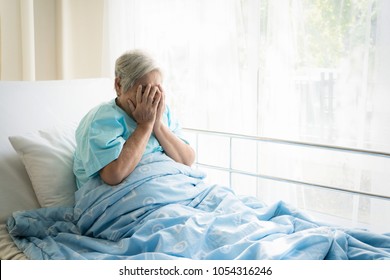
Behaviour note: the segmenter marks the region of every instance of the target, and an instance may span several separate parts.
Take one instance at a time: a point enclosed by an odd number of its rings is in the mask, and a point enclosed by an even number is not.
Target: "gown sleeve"
[[[124,119],[120,117],[105,116],[105,114],[101,114],[90,123],[90,126],[84,129],[88,130],[84,133],[84,137],[82,141],[82,146],[79,150],[84,154],[80,155],[83,160],[84,168],[87,176],[90,177],[111,162],[117,159],[126,140],[124,137],[126,130],[126,125]]]

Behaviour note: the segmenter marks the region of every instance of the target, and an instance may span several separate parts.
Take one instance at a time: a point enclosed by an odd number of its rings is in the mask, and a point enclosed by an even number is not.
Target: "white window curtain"
[[[193,0],[145,0],[119,1],[105,1],[103,53],[103,72],[112,76],[114,61],[123,51],[134,48],[144,48],[154,53],[166,70],[164,83],[173,107],[183,126],[236,133],[386,152],[390,152],[390,57],[388,50],[390,43],[390,0],[345,0],[341,1],[283,0]],[[234,167],[248,171],[316,184],[389,196],[390,163],[388,158],[268,143],[253,145],[243,141],[236,141],[233,147]],[[261,179],[245,178],[235,175],[231,181],[238,192],[256,194],[268,202],[283,199],[308,210],[324,213],[359,224],[390,224],[389,218],[380,214],[390,211],[390,207],[382,200]],[[198,142],[206,148],[210,147],[221,148],[226,141],[217,139],[213,145],[212,137]],[[240,157],[249,146],[254,148],[253,157]],[[205,161],[216,162],[212,152],[201,155]],[[216,180],[227,177],[217,171]]]
[[[259,135],[269,137],[390,153],[390,82],[390,57],[386,50],[390,37],[390,1],[376,0],[326,1],[311,1],[307,0],[287,1],[278,0],[274,1],[264,1],[267,12],[262,31],[262,50],[259,93]],[[390,196],[389,179],[390,159],[386,158],[354,153],[345,153],[332,150],[310,149],[296,146],[262,145],[260,156],[260,170],[265,174],[344,189]],[[337,192],[299,187],[275,188],[275,182],[261,182],[261,193],[266,193],[275,200],[282,197],[304,208],[351,220],[357,224],[362,223],[382,225],[389,224],[390,219],[380,214],[390,211],[390,207],[383,200]]]
[[[257,135],[379,150],[390,151],[390,128],[385,123],[390,117],[388,93],[389,57],[386,47],[389,40],[389,3],[385,0],[348,0],[343,1],[273,0],[213,0],[209,1],[179,0],[124,0],[106,1],[104,11],[103,76],[112,76],[115,58],[128,49],[143,48],[152,51],[166,69],[165,84],[175,96],[173,101],[181,105],[176,108],[186,126]]]
[[[166,69],[164,83],[168,94],[175,94],[171,101],[183,125],[193,127],[254,134],[257,130],[256,125],[256,104],[252,100],[256,99],[258,56],[258,1],[209,0],[169,0],[163,1],[153,0],[105,1],[105,20],[106,32],[104,52],[107,56],[103,68],[107,75],[112,75],[115,59],[126,50],[136,48],[146,49],[155,55]]]
[[[101,77],[103,6],[103,0],[6,0],[0,0],[0,80],[44,80],[65,79],[92,78]]]
[[[389,99],[389,84],[388,77],[390,73],[389,56],[385,50],[388,45],[390,36],[389,1],[377,0],[321,1],[309,1],[305,0],[289,1],[267,1],[267,18],[264,43],[265,45],[264,68],[261,74],[262,80],[260,94],[261,115],[260,134],[280,138],[284,138],[385,151],[390,151],[390,126],[385,124],[390,120]]]

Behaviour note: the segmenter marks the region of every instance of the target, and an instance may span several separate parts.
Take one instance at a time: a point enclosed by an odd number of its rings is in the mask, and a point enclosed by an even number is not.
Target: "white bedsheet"
[[[0,241],[1,239],[0,245],[1,259],[27,259],[23,252],[20,251],[16,246],[9,235],[5,224],[0,224]]]

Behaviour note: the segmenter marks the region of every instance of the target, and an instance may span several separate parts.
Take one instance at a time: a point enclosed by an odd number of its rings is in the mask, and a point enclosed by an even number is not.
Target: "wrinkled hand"
[[[160,128],[160,124],[161,126],[163,123],[163,116],[165,109],[165,94],[163,89],[160,84],[159,86],[158,84],[158,89],[161,94],[161,96],[157,109],[156,115],[156,119],[154,125],[154,131]]]
[[[138,125],[149,125],[154,126],[157,116],[157,114],[162,94],[161,93],[158,86],[154,86],[148,85],[143,93],[142,90],[142,86],[138,87],[136,95],[136,100],[135,104],[130,100],[128,100],[128,104],[131,115]]]

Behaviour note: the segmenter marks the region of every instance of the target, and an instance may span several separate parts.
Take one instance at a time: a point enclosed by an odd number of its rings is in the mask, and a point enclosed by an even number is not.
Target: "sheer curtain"
[[[257,77],[258,15],[253,5],[257,6],[257,1],[214,0],[210,1],[174,0],[159,1],[155,0],[105,1],[105,11],[106,35],[105,40],[106,56],[103,71],[111,71],[111,77],[115,58],[127,49],[138,48],[146,49],[155,55],[166,69],[164,83],[167,93],[172,96],[171,103],[184,126],[227,131],[233,130],[244,133],[256,133],[256,103],[252,103],[256,97]]]
[[[114,61],[123,51],[134,48],[144,48],[155,54],[165,69],[164,84],[172,106],[179,117],[183,126],[236,133],[386,152],[390,153],[390,56],[387,49],[390,42],[390,0],[345,0],[341,1],[283,0],[193,0],[141,0],[123,1],[105,1],[103,53],[103,73],[112,76]],[[386,185],[389,180],[390,160],[386,158],[271,143],[253,145],[238,140],[233,147],[234,167],[246,171],[344,189],[390,196],[390,188]],[[240,193],[256,194],[267,202],[282,199],[316,213],[325,213],[339,219],[352,221],[356,224],[390,224],[389,218],[380,214],[390,211],[390,207],[379,199],[330,191],[261,179],[256,180],[235,176],[232,181],[234,188]],[[205,150],[224,146],[227,141],[209,138],[198,142]],[[223,161],[226,157],[206,152],[201,160],[212,162]],[[254,151],[248,156],[241,156],[249,147]],[[226,176],[219,172],[214,179],[219,181]]]
[[[385,50],[389,43],[390,33],[390,13],[389,1],[375,0],[316,1],[303,0],[288,1],[265,1],[266,18],[263,27],[262,46],[264,46],[259,86],[259,135],[276,138],[385,152],[390,153],[390,88],[388,76],[390,78],[389,55]],[[304,148],[296,146],[262,145],[260,149],[260,171],[265,174],[344,189],[390,196],[389,179],[390,159],[360,154],[317,149]],[[390,211],[390,207],[382,200],[357,195],[303,187],[261,181],[260,192],[271,200],[283,198],[309,210],[331,215],[336,219],[347,219],[356,224],[376,224],[379,228],[390,222],[389,217],[383,217],[381,213]]]
[[[175,97],[171,101],[181,105],[176,108],[185,126],[256,135],[386,151],[390,150],[390,128],[384,122],[390,119],[387,94],[388,89],[389,59],[386,49],[389,39],[387,0],[310,1],[306,0],[283,1],[255,0],[164,0],[124,0],[104,1],[103,76],[112,76],[115,58],[128,49],[143,48],[152,52],[166,69],[165,85]]]
[[[389,90],[387,78],[390,74],[389,57],[385,50],[389,39],[389,16],[388,1],[373,0],[325,1],[310,1],[304,0],[288,1],[277,0],[268,2],[267,8],[268,12],[265,40],[266,48],[264,58],[265,67],[262,73],[263,81],[260,93],[261,106],[261,134],[283,138],[385,151],[390,151],[389,126],[385,125],[386,120],[390,120],[390,111],[381,105],[389,105],[389,100],[386,96]]]

